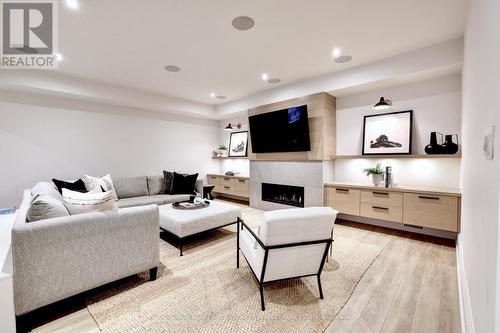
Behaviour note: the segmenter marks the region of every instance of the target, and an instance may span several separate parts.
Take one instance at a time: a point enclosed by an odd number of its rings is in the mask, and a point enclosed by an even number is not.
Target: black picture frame
[[[413,133],[413,110],[407,110],[405,111],[400,111],[394,112],[369,115],[364,116],[363,125],[363,130],[362,151],[362,155],[412,155]],[[402,152],[386,152],[386,151],[378,153],[376,152],[366,152],[366,131],[367,119],[375,117],[385,117],[398,114],[403,114],[408,112],[409,116],[409,136],[407,140],[408,151]]]
[[[248,131],[239,131],[237,132],[231,132],[230,135],[230,140],[228,150],[228,157],[247,157],[248,155]],[[237,134],[242,134],[244,133],[246,134],[246,138],[244,144],[245,145],[244,150],[244,155],[235,154],[232,151],[233,136]]]

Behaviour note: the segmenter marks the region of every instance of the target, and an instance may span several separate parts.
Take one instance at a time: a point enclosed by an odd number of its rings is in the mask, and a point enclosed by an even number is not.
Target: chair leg
[[[237,268],[239,268],[239,263],[240,265],[239,258],[239,228],[240,220],[238,217],[237,224],[237,239],[236,254]]]
[[[320,274],[318,274],[317,277],[318,284],[320,296],[320,299],[323,299],[324,298],[323,295],[322,287],[320,278]]]
[[[262,311],[265,311],[265,309],[264,294],[263,283],[260,283],[259,285],[261,301],[261,305]]]
[[[150,281],[155,281],[157,277],[157,273],[158,267],[154,267],[149,270]]]

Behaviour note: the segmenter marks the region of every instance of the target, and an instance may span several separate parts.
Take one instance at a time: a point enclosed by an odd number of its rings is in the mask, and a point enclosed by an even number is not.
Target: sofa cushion
[[[168,204],[176,202],[189,200],[190,196],[189,194],[167,195],[169,194],[160,194],[156,195],[150,196],[159,199],[163,201],[163,204]]]
[[[147,176],[147,185],[148,187],[149,195],[154,195],[161,194],[165,193],[165,178],[162,174],[158,176]]]
[[[136,177],[130,177],[114,178],[114,185],[119,199],[128,198],[134,197],[145,196],[149,195],[148,190],[146,176],[140,176]]]
[[[62,196],[58,191],[56,187],[53,183],[45,182],[37,182],[39,183],[35,184],[31,191],[32,196],[40,195],[41,196],[46,195],[58,200],[61,201],[63,200]]]
[[[66,188],[73,191],[83,192],[87,192],[87,190],[85,184],[82,179],[78,179],[77,181],[73,182],[71,182],[60,180],[53,178],[52,180],[55,185],[60,193],[62,194],[62,188]]]
[[[32,222],[52,218],[70,215],[67,209],[64,205],[62,201],[51,196],[47,195],[39,195],[37,194],[34,198],[27,212],[26,217],[28,222]]]
[[[190,175],[185,175],[174,172],[173,175],[172,189],[171,194],[195,194],[195,186],[198,175],[198,173]]]
[[[154,204],[160,205],[164,204],[164,201],[160,198],[155,198],[155,196],[141,196],[137,197],[133,197],[120,199],[116,202],[119,208],[123,208],[141,206],[149,205]]]
[[[115,198],[114,200],[115,194],[113,191],[102,192],[100,188],[96,188],[88,192],[84,193],[73,191],[63,188],[63,195],[64,205],[71,215],[86,213],[91,212],[96,212],[114,210],[118,209]]]

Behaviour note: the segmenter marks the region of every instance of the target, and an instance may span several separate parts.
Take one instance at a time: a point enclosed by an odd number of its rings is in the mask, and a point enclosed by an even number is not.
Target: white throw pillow
[[[63,188],[62,193],[65,206],[71,215],[79,214],[83,213],[104,211],[111,210],[117,210],[118,208],[114,196],[115,195],[112,191],[102,192],[100,188],[96,188],[86,193],[77,192],[66,189]]]
[[[67,209],[61,200],[54,198],[49,195],[41,195],[37,194],[37,195],[33,197],[32,202],[27,212],[27,221],[31,222],[64,216],[68,216],[70,215]]]
[[[85,184],[87,191],[91,191],[97,188],[100,189],[101,187],[106,191],[112,191],[114,198],[115,202],[118,199],[114,185],[111,177],[109,173],[108,175],[107,175],[103,177],[95,177],[87,175],[84,175],[83,180]]]

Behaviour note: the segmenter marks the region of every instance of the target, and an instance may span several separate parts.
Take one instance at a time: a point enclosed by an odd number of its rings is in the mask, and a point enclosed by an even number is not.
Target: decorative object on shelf
[[[387,188],[392,187],[393,178],[392,173],[392,168],[391,166],[387,166],[385,169],[385,187]]]
[[[430,142],[424,149],[427,154],[441,154],[442,152],[442,144],[438,144],[437,141],[437,135],[438,133],[441,137],[442,140],[442,134],[438,132],[431,132],[430,138]]]
[[[457,153],[459,148],[458,144],[458,135],[456,134],[450,135],[445,135],[445,141],[441,146],[442,154],[453,154]],[[456,136],[457,142],[457,143],[453,142],[453,136]]]
[[[389,100],[384,99],[384,97],[380,97],[380,100],[374,105],[372,109],[377,111],[388,110],[391,108],[392,102]]]
[[[494,142],[495,130],[495,126],[490,126],[485,130],[484,135],[483,148],[483,152],[487,160],[493,160],[494,158]]]
[[[248,131],[242,131],[240,132],[232,132],[230,136],[229,151],[229,157],[246,157],[247,155],[248,133]]]
[[[363,128],[363,142],[362,155],[407,155],[411,154],[412,138],[412,132],[413,110],[404,111],[365,116]]]
[[[231,123],[228,123],[228,124],[225,128],[226,131],[232,131],[234,129]],[[241,129],[241,123],[238,123],[236,126],[237,129]]]
[[[224,173],[226,174],[224,175],[229,176],[233,176],[236,174],[232,171],[228,171]]]
[[[218,146],[218,153],[217,157],[222,157],[227,156],[227,152],[228,148],[223,144],[222,144]]]
[[[378,162],[375,167],[371,168],[367,168],[363,169],[363,171],[366,175],[367,176],[372,176],[372,181],[375,186],[379,186],[380,184],[384,179],[384,168],[382,167],[380,162]]]

